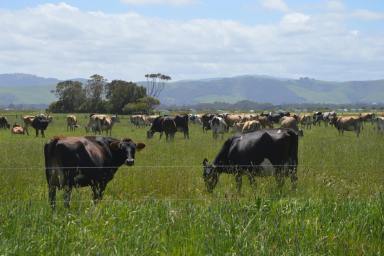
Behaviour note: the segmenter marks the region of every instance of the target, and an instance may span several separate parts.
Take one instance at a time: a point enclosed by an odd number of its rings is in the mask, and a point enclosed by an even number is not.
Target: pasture
[[[0,130],[0,255],[46,255],[57,254],[100,255],[225,255],[383,255],[384,248],[384,136],[377,134],[371,124],[366,124],[359,138],[351,131],[340,136],[334,127],[314,127],[310,130],[304,130],[304,137],[300,138],[299,147],[298,185],[297,190],[291,190],[289,178],[280,192],[273,177],[256,178],[257,188],[253,190],[244,176],[242,194],[237,194],[234,176],[222,175],[217,186],[212,194],[207,193],[202,177],[202,161],[206,156],[211,162],[222,146],[223,140],[213,140],[211,132],[203,134],[201,126],[190,124],[190,140],[184,140],[181,133],[177,133],[174,142],[166,143],[164,137],[160,142],[158,133],[150,140],[146,139],[146,128],[134,128],[125,117],[113,128],[112,136],[118,138],[130,137],[136,142],[145,142],[146,148],[136,154],[136,162],[134,167],[122,166],[107,187],[102,202],[93,206],[90,188],[77,189],[72,193],[71,209],[64,209],[62,202],[62,190],[58,194],[58,208],[53,212],[48,204],[47,187],[44,168],[43,144],[55,135],[86,135],[83,127],[72,133],[66,131],[65,115],[55,114],[53,123],[48,127],[45,138],[35,138],[33,130],[30,136],[11,135],[8,130]],[[86,114],[78,114],[81,126],[86,124]],[[10,123],[14,124],[14,117],[9,117]]]

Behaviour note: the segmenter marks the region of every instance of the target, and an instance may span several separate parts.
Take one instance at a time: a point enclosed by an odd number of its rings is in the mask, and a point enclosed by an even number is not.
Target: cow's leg
[[[66,185],[64,188],[64,206],[65,208],[69,208],[70,204],[69,205],[70,201],[72,188],[70,185]]]
[[[275,167],[275,177],[278,187],[281,188],[284,184],[284,179],[283,166],[281,165]]]
[[[103,193],[106,187],[106,183],[102,182],[99,184],[99,190],[98,199],[101,200],[103,196]]]
[[[41,130],[41,134],[43,138],[45,138],[45,134],[44,130]]]
[[[242,182],[242,174],[241,172],[237,172],[235,176],[236,184],[237,192],[239,193],[241,192]]]
[[[163,132],[160,132],[160,137],[159,139],[160,141],[163,135]]]
[[[248,170],[247,173],[248,178],[251,186],[254,191],[256,188],[256,184],[253,171],[255,170],[250,169],[252,170]]]
[[[98,201],[99,197],[99,184],[94,184],[90,187],[92,188],[93,196],[93,201],[95,205]]]
[[[39,131],[38,129],[35,129],[36,137],[38,137]]]
[[[49,202],[52,209],[54,209],[56,206],[56,186],[50,184],[48,185],[49,193],[48,191],[49,198]]]

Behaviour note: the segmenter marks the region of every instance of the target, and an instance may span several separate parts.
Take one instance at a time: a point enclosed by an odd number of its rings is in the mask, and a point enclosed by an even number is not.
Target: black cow
[[[168,117],[164,117],[162,124],[163,130],[166,136],[166,141],[171,140],[173,140],[176,132],[177,132],[177,127],[174,118],[170,117],[166,116]]]
[[[261,130],[241,135],[237,135],[227,140],[211,165],[206,158],[203,162],[203,177],[208,191],[212,192],[217,183],[221,173],[225,173],[234,174],[236,179],[238,192],[240,193],[242,181],[242,175],[246,174],[249,178],[251,185],[254,185],[254,177],[260,174],[262,168],[260,165],[266,158],[274,165],[276,181],[280,187],[284,184],[284,176],[289,174],[291,178],[292,186],[295,187],[297,179],[298,149],[298,136],[296,132],[291,129],[272,129],[268,130]]]
[[[42,137],[45,137],[44,131],[46,130],[50,122],[50,120],[46,117],[41,115],[37,115],[32,121],[31,126],[35,129],[36,135],[37,138],[40,130],[40,132]]]
[[[119,140],[108,137],[103,137],[87,136],[85,137],[62,137],[64,138],[55,137],[49,142],[45,144],[44,151],[46,176],[48,184],[50,205],[53,209],[55,207],[56,189],[64,189],[64,206],[69,208],[70,196],[72,188],[77,187],[91,186],[93,193],[93,197],[94,203],[101,199],[107,184],[113,177],[119,167],[124,164],[130,166],[134,165],[135,151],[139,151],[146,146],[142,143],[135,143],[130,139]]]
[[[152,124],[150,129],[147,132],[147,138],[152,138],[154,134],[154,133],[159,132],[160,134],[160,140],[164,131],[165,133],[164,126],[164,119],[172,119],[176,125],[177,131],[182,131],[184,134],[184,138],[189,138],[188,116],[189,115],[177,115],[173,117],[171,116],[162,116],[155,118],[155,119]],[[170,129],[169,134],[173,133]]]
[[[279,123],[281,118],[285,116],[290,116],[290,112],[284,111],[286,112],[280,112],[274,113],[270,112],[268,115],[268,119],[269,121],[277,124],[278,123]]]
[[[1,116],[0,119],[0,128],[5,129],[10,129],[10,125],[7,118],[3,116]]]
[[[313,117],[313,123],[316,127],[316,125],[320,126],[321,125],[321,121],[323,121],[323,113],[319,111],[315,111],[317,112],[314,112]]]
[[[211,129],[211,121],[215,115],[213,114],[205,113],[207,114],[202,115],[201,119],[202,123],[203,132],[207,132],[206,131]]]

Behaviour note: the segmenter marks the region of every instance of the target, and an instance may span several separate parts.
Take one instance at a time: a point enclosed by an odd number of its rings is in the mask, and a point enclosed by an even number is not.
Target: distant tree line
[[[155,106],[160,104],[159,100],[151,96],[147,96],[147,89],[134,83],[121,80],[115,80],[108,82],[103,76],[95,74],[90,77],[84,85],[82,82],[70,80],[61,82],[56,85],[56,89],[52,92],[57,96],[58,100],[50,104],[48,110],[52,112],[60,112],[64,113],[79,112],[89,113],[90,112],[105,113],[128,114],[134,114],[138,113],[149,114]]]

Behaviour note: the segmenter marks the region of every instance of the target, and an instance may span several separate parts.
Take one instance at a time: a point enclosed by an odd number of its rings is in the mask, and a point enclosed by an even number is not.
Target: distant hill
[[[226,78],[216,78],[196,80],[189,80],[169,82],[162,93],[160,99],[162,104],[173,105],[187,105],[199,103],[208,103],[218,101],[232,103],[242,100],[248,100],[260,102],[266,102],[274,104],[295,103],[326,103],[331,104],[366,103],[384,103],[384,80],[368,81],[332,82],[305,78],[298,79],[278,78],[267,76],[246,75]],[[0,74],[0,105],[15,104],[48,104],[55,100],[55,96],[51,92],[60,80],[53,78],[46,78],[25,74]],[[79,78],[80,79],[74,79],[86,83],[86,79]],[[144,86],[146,82],[137,82]]]
[[[0,105],[19,104],[42,104],[47,105],[55,100],[55,96],[51,91],[55,89],[56,84],[62,80],[54,78],[47,78],[41,77],[34,75],[17,73],[15,74],[0,74]],[[87,81],[85,79],[78,78],[76,79],[71,79],[83,82]]]
[[[274,104],[297,103],[330,103],[334,104],[355,103],[365,103],[384,102],[384,80],[370,81],[334,82],[322,81],[308,78],[294,79],[284,79],[265,76],[237,76],[237,77],[202,80],[181,81],[169,83],[164,90],[160,99],[163,104],[173,104],[177,105],[203,103],[207,103],[217,101],[233,103],[242,100],[250,100],[258,102],[266,102]]]

